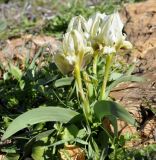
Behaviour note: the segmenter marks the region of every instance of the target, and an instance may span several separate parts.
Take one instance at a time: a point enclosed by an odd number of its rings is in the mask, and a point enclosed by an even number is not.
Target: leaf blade
[[[26,112],[19,116],[15,119],[13,121],[7,129],[2,137],[1,141],[2,140],[4,140],[8,138],[14,134],[22,129],[23,129],[31,125],[43,122],[52,121],[58,121],[64,123],[66,123],[79,114],[77,113],[79,112],[72,111],[72,110],[59,107],[40,107],[42,108],[37,108]]]
[[[66,78],[62,78],[55,81],[55,87],[59,87],[72,85],[71,84],[74,78],[72,77],[64,77]]]
[[[127,81],[136,82],[144,82],[144,79],[141,77],[136,76],[132,75],[128,76],[130,75],[126,76],[123,76],[116,80],[109,86],[107,87],[106,92],[106,97],[110,95],[109,94],[113,88],[117,86],[119,83],[124,82],[129,82]]]
[[[95,114],[100,121],[103,117],[107,116],[111,116],[112,115],[122,120],[123,120],[128,123],[132,125],[136,126],[136,121],[126,109],[118,104],[112,101],[106,101],[102,100],[104,101],[99,101],[95,104],[94,109]]]
[[[11,75],[15,77],[15,80],[16,78],[19,82],[21,80],[22,76],[22,72],[18,67],[11,64],[10,65],[9,71]]]

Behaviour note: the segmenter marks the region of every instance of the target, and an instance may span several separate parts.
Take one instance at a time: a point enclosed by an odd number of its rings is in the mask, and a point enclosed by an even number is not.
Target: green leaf
[[[47,137],[54,132],[54,129],[50,129],[52,130],[48,130],[38,134],[34,137],[36,141],[41,139],[45,137]]]
[[[59,87],[72,85],[71,84],[74,78],[72,77],[65,77],[67,78],[62,78],[55,81],[55,87]]]
[[[34,147],[33,147],[31,156],[33,159],[34,160],[44,160],[45,159],[44,154],[45,153],[47,148],[43,146],[36,146]]]
[[[76,138],[77,135],[79,130],[76,125],[72,124],[68,126],[64,129],[62,137],[63,140],[67,140]]]
[[[111,115],[112,116],[108,116],[109,119],[111,123],[114,128],[114,134],[117,138],[118,135],[118,132],[117,119],[115,116]]]
[[[58,121],[63,123],[67,123],[68,122],[73,118],[79,114],[78,112],[72,111],[72,110],[59,107],[55,107],[53,106],[51,107],[44,107],[33,109],[21,115],[15,119],[13,121],[9,126],[4,134],[2,138],[2,140],[4,140],[8,138],[14,134],[22,129],[23,129],[31,125],[43,122],[52,121]]]
[[[0,32],[4,31],[7,27],[7,24],[5,20],[0,20]]]
[[[98,145],[94,139],[92,138],[91,137],[91,142],[94,149],[95,154],[94,152],[95,159],[99,159],[100,153],[100,151]]]
[[[119,83],[124,82],[130,81],[135,82],[142,82],[145,80],[141,77],[131,75],[129,76],[123,76],[120,78],[116,80],[112,83],[111,84],[108,88],[107,86],[106,93],[106,98],[108,96],[112,89],[118,85]]]
[[[60,140],[54,143],[47,146],[48,147],[50,147],[64,144],[67,142],[72,141],[71,139],[68,139],[64,140]],[[73,138],[73,140],[74,140],[74,139]]]
[[[83,129],[85,128],[81,129],[78,131],[77,138],[83,139],[87,134],[85,129]]]
[[[23,90],[25,85],[25,81],[24,80],[20,80],[19,85],[21,90]]]
[[[6,72],[3,74],[3,80],[5,81],[9,79],[9,74],[10,73]]]
[[[39,48],[38,52],[36,53],[29,67],[27,68],[31,70],[35,67],[35,63],[36,61],[44,51],[44,47],[40,47],[42,48]]]
[[[21,80],[22,76],[22,71],[17,67],[11,64],[10,65],[9,72],[14,78],[15,76],[15,80],[16,78],[19,82]]]
[[[127,76],[130,76],[134,70],[135,69],[135,65],[137,64],[132,64],[129,68],[126,73]]]
[[[86,145],[88,145],[88,142],[78,138],[75,138],[74,141],[81,144]]]
[[[25,157],[29,155],[30,155],[30,154],[32,151],[32,145],[34,148],[33,144],[34,145],[36,141],[38,141],[42,140],[50,135],[54,132],[54,129],[50,129],[52,130],[48,130],[41,133],[38,133],[37,135],[30,139],[29,140],[25,145],[24,148],[24,155],[23,156]],[[54,138],[52,137],[50,137],[50,141],[52,141],[52,138],[54,141]]]
[[[19,160],[20,155],[15,153],[14,154],[10,153],[9,155],[8,153],[4,159],[5,160]]]
[[[95,160],[99,159],[99,155],[100,157],[99,153],[100,154],[99,152],[99,148],[94,139],[93,138],[92,136],[91,138],[88,145],[88,151],[89,159],[95,159]]]
[[[106,101],[102,100],[104,101],[99,101],[95,104],[94,109],[95,114],[100,121],[103,117],[108,116],[114,116],[132,125],[136,125],[136,121],[135,120],[128,111],[118,104],[112,101]]]
[[[16,154],[16,152],[17,148],[12,146],[13,147],[8,147],[10,146],[0,149],[0,151],[5,153],[8,154],[12,154],[10,155],[14,154],[12,155]]]
[[[44,160],[45,159],[44,154],[45,153],[47,149],[46,144],[48,140],[48,137],[43,137],[45,138],[41,138],[43,139],[34,143],[32,148],[32,152],[31,157],[32,155],[33,160]]]
[[[114,72],[112,72],[109,79],[111,81],[117,80],[119,78],[123,75],[122,73]]]

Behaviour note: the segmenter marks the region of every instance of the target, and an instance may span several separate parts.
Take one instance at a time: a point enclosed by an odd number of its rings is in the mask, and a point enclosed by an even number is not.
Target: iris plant
[[[82,101],[84,114],[87,121],[91,121],[90,114],[90,109],[89,102],[88,98],[83,89],[81,74],[81,69],[85,67],[89,62],[93,61],[93,74],[96,75],[97,73],[97,68],[98,58],[101,57],[105,58],[104,73],[103,84],[102,84],[98,100],[103,100],[107,99],[106,94],[106,88],[112,62],[113,56],[118,53],[122,49],[132,49],[132,44],[126,40],[126,35],[122,33],[123,28],[123,24],[118,13],[117,12],[110,15],[106,15],[105,13],[102,14],[98,12],[93,15],[87,20],[81,16],[77,16],[71,19],[66,33],[63,38],[63,42],[61,51],[55,55],[54,59],[57,66],[63,74],[73,73],[74,76],[77,83],[77,89]]]

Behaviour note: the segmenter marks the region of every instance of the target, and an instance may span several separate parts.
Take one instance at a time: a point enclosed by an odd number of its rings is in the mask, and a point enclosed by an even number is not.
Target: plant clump
[[[20,151],[14,151],[22,158],[29,156],[36,160],[53,159],[60,157],[63,159],[78,159],[76,160],[92,159],[96,160],[103,159],[125,159],[123,153],[126,153],[124,146],[126,140],[124,136],[119,136],[117,123],[118,119],[122,120],[138,128],[138,123],[125,108],[113,100],[110,95],[111,90],[120,83],[124,81],[142,81],[142,79],[131,74],[131,68],[125,71],[119,70],[119,62],[116,61],[116,56],[122,52],[132,49],[132,44],[126,40],[126,36],[123,32],[123,24],[118,13],[108,14],[98,12],[86,19],[82,15],[71,18],[66,32],[63,37],[62,46],[53,56],[53,61],[50,66],[43,67],[41,72],[36,68],[34,59],[31,64],[27,64],[27,69],[24,75],[19,68],[12,66],[7,75],[12,75],[14,82],[17,86],[19,94],[27,91],[27,96],[30,96],[31,89],[31,97],[38,98],[35,103],[32,98],[33,106],[26,110],[25,108],[21,111],[19,106],[20,115],[6,120],[7,128],[2,137],[2,141],[14,136],[13,143],[18,143],[17,147],[24,145]],[[19,101],[11,97],[9,103],[11,107],[19,105]],[[9,77],[5,77],[6,84]],[[42,103],[37,103],[39,99]],[[18,139],[22,139],[19,144]]]

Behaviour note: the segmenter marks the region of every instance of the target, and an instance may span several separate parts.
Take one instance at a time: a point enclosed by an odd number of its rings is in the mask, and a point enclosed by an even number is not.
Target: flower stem
[[[86,71],[83,71],[83,77],[85,85],[87,90],[87,94],[89,98],[92,97],[93,93],[93,84],[92,86],[91,81],[89,76]]]
[[[93,72],[96,76],[97,72],[97,67],[98,57],[98,53],[96,52],[94,53],[93,62]]]
[[[113,56],[113,54],[109,54],[108,56],[107,54],[106,60],[105,69],[103,82],[100,95],[99,100],[103,100],[106,99],[106,89],[108,78],[110,72],[111,64]]]
[[[78,92],[82,101],[83,107],[83,109],[84,115],[88,124],[89,124],[88,120],[91,120],[90,113],[90,108],[88,99],[86,98],[84,93],[82,83],[80,71],[80,68],[78,64],[75,65],[75,71],[74,69],[75,73],[75,76],[78,88]]]

